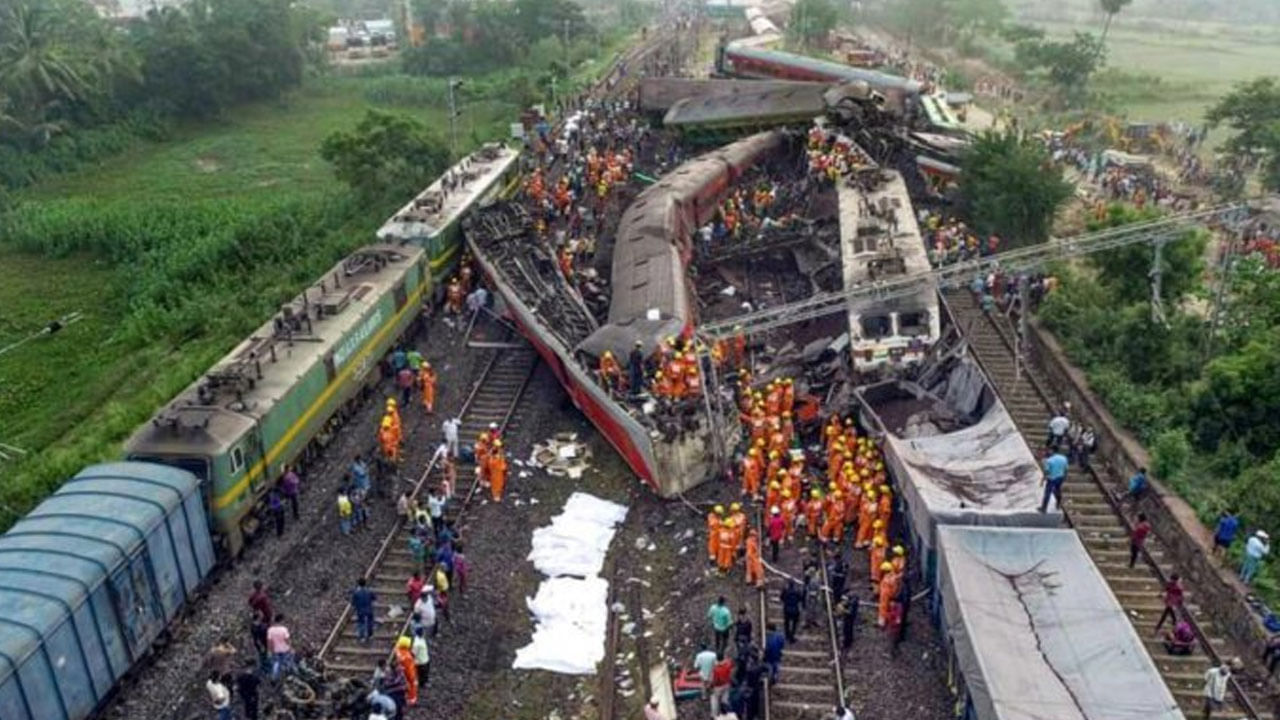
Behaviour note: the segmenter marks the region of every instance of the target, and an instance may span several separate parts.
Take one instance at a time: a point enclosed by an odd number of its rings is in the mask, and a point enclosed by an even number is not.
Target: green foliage
[[[1052,166],[1042,144],[1014,133],[998,133],[989,131],[976,138],[961,160],[960,192],[962,197],[962,209],[969,223],[982,235],[995,234],[1002,238],[1004,247],[1017,247],[1047,240],[1054,216],[1064,201],[1071,196],[1071,188]]]
[[[570,55],[574,46],[594,34],[579,5],[569,0],[518,0],[507,2],[498,0],[445,4],[433,0],[418,3],[415,7],[424,26],[433,31],[447,26],[452,33],[444,38],[434,36],[420,47],[406,49],[402,61],[405,72],[416,75],[479,75],[514,66],[525,66],[532,46],[539,43],[549,43],[560,50],[558,56],[562,61]],[[548,61],[544,58],[533,65],[543,68]]]
[[[1224,439],[1237,439],[1254,457],[1266,457],[1280,448],[1280,425],[1277,421],[1276,409],[1280,407],[1280,326],[1256,330],[1251,339],[1236,352],[1215,357],[1205,368],[1202,382],[1198,385],[1195,399],[1196,419],[1194,430],[1197,444],[1204,449],[1213,449]]]
[[[1226,150],[1234,156],[1245,159],[1261,158],[1261,177],[1264,187],[1272,191],[1280,191],[1280,81],[1273,77],[1262,77],[1246,83],[1239,84],[1207,112],[1206,117],[1212,126],[1227,125],[1234,135],[1225,143]]]
[[[834,28],[838,19],[838,9],[832,0],[799,0],[792,8],[787,29],[797,40],[806,45],[824,45],[830,33]]]
[[[1025,72],[1043,72],[1047,79],[1059,89],[1068,100],[1077,100],[1081,98],[1085,85],[1094,72],[1105,63],[1105,48],[1099,38],[1090,33],[1076,32],[1071,41],[1058,41],[1029,37],[1018,42],[1015,48],[1016,60]]]
[[[1158,434],[1152,444],[1151,451],[1153,458],[1153,465],[1152,470],[1158,478],[1173,478],[1179,476],[1191,457],[1192,449],[1184,431],[1180,429],[1169,429]]]
[[[449,151],[446,145],[430,134],[422,124],[408,117],[379,111],[370,110],[353,132],[340,131],[325,139],[320,150],[321,156],[332,165],[336,176],[365,201],[375,201],[379,199],[410,197],[434,180],[449,164]]]
[[[1099,281],[1110,288],[1121,303],[1131,304],[1149,300],[1151,295],[1150,271],[1153,265],[1155,249],[1147,244],[1136,244],[1090,256],[1089,261],[1097,269]],[[1203,259],[1209,236],[1203,231],[1189,231],[1176,240],[1166,243],[1160,253],[1161,293],[1164,304],[1176,303],[1197,287],[1205,269]],[[1119,227],[1130,223],[1154,220],[1160,215],[1154,208],[1139,210],[1133,206],[1117,203],[1111,205],[1103,222],[1090,221],[1088,227],[1090,231]]]

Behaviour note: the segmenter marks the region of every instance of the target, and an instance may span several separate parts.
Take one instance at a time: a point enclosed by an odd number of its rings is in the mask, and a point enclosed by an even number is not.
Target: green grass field
[[[117,455],[120,439],[259,324],[279,302],[289,297],[343,253],[370,239],[379,222],[395,208],[355,207],[317,152],[322,139],[335,130],[353,128],[371,106],[366,91],[377,78],[321,78],[285,100],[237,109],[220,121],[182,127],[170,142],[141,143],[127,153],[93,167],[46,181],[18,195],[25,213],[68,235],[68,245],[100,248],[96,253],[73,252],[63,257],[19,251],[8,238],[0,238],[0,348],[25,337],[64,314],[81,311],[85,319],[54,335],[40,338],[0,356],[0,443],[27,449],[28,455],[0,462],[0,528],[8,524],[85,463]],[[113,243],[147,243],[162,235],[158,229],[129,224],[130,213],[213,218],[212,229],[176,250],[226,257],[228,237],[209,238],[223,225],[244,229],[229,242],[244,236],[258,240],[243,253],[263,256],[261,236],[276,231],[293,234],[279,245],[313,251],[295,260],[275,257],[238,272],[234,283],[214,274],[221,268],[188,267],[171,275],[202,286],[198,298],[157,299],[138,286],[172,258],[143,253],[148,268],[111,263],[101,258]],[[517,112],[504,101],[485,101],[465,106],[459,136],[462,144],[498,136]],[[395,111],[416,117],[439,135],[447,135],[447,112],[438,107],[394,107]],[[175,331],[162,325],[185,300],[188,322]],[[141,319],[163,327],[145,335]]]
[[[1108,67],[1127,73],[1160,77],[1160,85],[1117,94],[1116,101],[1132,120],[1145,122],[1168,121],[1202,122],[1205,109],[1239,82],[1280,73],[1280,28],[1254,28],[1248,33],[1232,28],[1202,24],[1189,24],[1178,28],[1160,27],[1140,29],[1117,22],[1107,37]],[[1046,28],[1052,36],[1063,37],[1076,30],[1099,32],[1098,26],[1047,23]]]

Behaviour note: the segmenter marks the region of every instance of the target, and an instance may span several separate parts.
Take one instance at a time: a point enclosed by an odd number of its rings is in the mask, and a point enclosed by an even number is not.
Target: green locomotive
[[[382,377],[380,361],[398,343],[460,258],[460,221],[471,208],[511,189],[518,153],[501,146],[485,146],[456,165],[379,230],[380,242],[361,249],[334,266],[324,277],[281,308],[278,313],[136,431],[126,444],[126,458],[178,466],[199,476],[216,547],[228,556],[236,556],[259,524],[266,494],[291,464],[307,460],[333,428],[351,414],[365,387],[373,387]]]

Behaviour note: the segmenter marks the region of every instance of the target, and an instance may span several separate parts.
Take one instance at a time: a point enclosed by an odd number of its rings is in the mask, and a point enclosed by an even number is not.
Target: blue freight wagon
[[[139,462],[117,462],[86,467],[0,538],[0,717],[4,720],[83,720],[102,704],[118,681],[145,654],[213,568],[215,558],[197,477],[175,467]]]

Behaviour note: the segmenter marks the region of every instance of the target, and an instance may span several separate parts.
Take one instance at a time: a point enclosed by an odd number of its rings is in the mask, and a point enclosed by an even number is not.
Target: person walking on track
[[[1163,590],[1164,609],[1153,631],[1158,632],[1167,619],[1175,623],[1179,620],[1178,615],[1182,608],[1185,592],[1178,573],[1173,573]]]
[[[733,624],[732,614],[727,605],[725,596],[720,596],[710,607],[708,611],[708,619],[713,631],[715,646],[716,658],[723,658],[728,642],[730,629]]]

